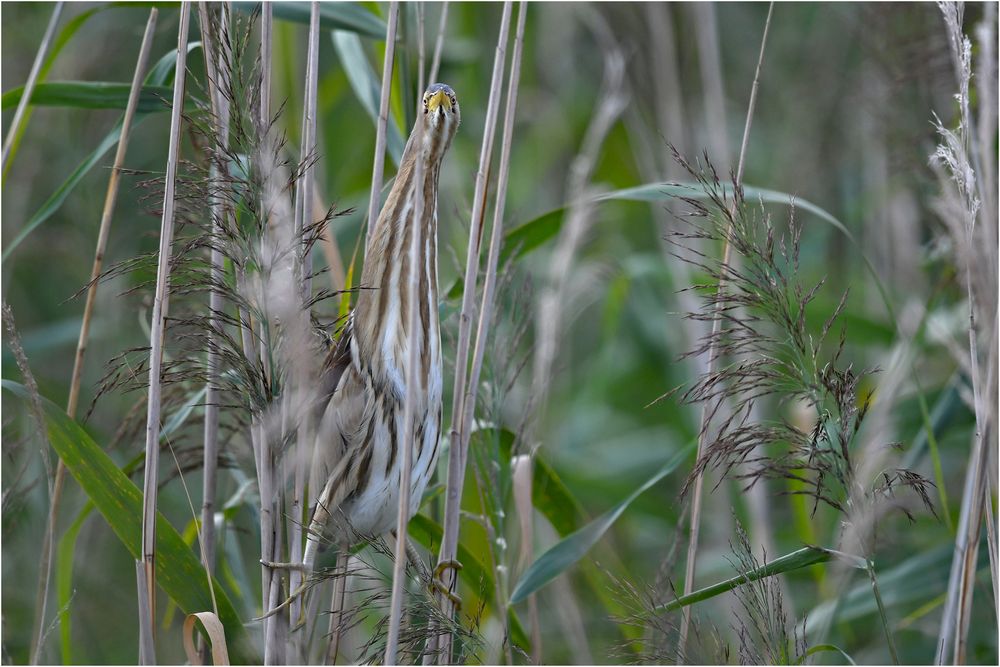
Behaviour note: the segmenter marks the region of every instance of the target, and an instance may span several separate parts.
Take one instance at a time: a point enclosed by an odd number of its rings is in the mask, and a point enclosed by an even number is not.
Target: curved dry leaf
[[[185,620],[182,631],[184,649],[189,662],[193,665],[202,665],[201,656],[194,643],[194,629],[196,620],[200,620],[210,640],[214,665],[230,665],[223,625],[215,613],[206,611],[189,614]]]

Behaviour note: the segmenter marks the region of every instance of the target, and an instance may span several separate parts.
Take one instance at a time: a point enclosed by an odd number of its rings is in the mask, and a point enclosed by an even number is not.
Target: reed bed
[[[995,5],[627,5],[576,3],[207,3],[129,11],[118,5],[4,5],[3,304],[3,660],[10,663],[521,664],[611,662],[633,664],[995,664],[997,572],[997,14]],[[343,550],[312,522],[332,449],[322,438],[323,360],[340,342],[361,289],[369,235],[396,174],[426,86],[441,80],[456,90],[464,119],[441,169],[438,201],[416,197],[416,211],[436,206],[444,382],[440,456],[415,516],[407,522],[410,446],[405,447],[395,530]],[[409,444],[418,396],[413,382],[399,398]]]

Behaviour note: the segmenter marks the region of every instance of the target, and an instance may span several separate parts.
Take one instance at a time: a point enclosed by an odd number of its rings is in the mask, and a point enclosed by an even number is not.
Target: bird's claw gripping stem
[[[444,572],[449,569],[454,570],[457,582],[457,571],[462,569],[462,564],[456,560],[440,561],[436,566],[429,586],[433,591],[437,591],[449,600],[454,606],[456,610],[461,609],[462,603],[461,597],[450,589],[443,581],[442,577]]]

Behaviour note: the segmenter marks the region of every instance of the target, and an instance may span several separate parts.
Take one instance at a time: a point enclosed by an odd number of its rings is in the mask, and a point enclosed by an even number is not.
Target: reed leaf
[[[687,459],[694,449],[696,443],[692,442],[676,453],[651,477],[617,505],[609,511],[559,542],[535,560],[520,578],[511,595],[511,604],[517,604],[567,570],[584,556],[600,539],[636,498],[672,472]]]
[[[131,87],[129,83],[94,81],[65,81],[38,84],[35,88],[29,103],[34,106],[44,106],[95,109],[125,109]],[[172,91],[169,86],[158,86],[146,85],[141,89],[137,113],[151,113],[170,110],[168,100]],[[20,86],[6,92],[0,98],[0,108],[7,109],[16,106],[23,95],[24,87]]]
[[[352,89],[366,112],[374,123],[378,123],[378,111],[381,85],[380,80],[365,54],[363,44],[357,34],[341,30],[333,30],[332,41]],[[405,144],[400,128],[395,116],[391,114],[388,116],[387,135],[387,148],[395,165],[399,166]]]
[[[83,179],[104,157],[117,144],[121,134],[122,118],[117,123],[96,148],[77,167],[69,176],[42,205],[12,239],[6,244],[0,262],[6,262],[13,251],[39,226],[47,220],[58,210]],[[169,82],[176,62],[176,49],[172,49],[155,64],[145,79],[146,86],[164,86]],[[139,109],[133,121],[133,132],[148,115]],[[188,53],[201,46],[201,42],[188,42]]]
[[[793,571],[838,558],[847,562],[856,568],[863,569],[867,567],[863,559],[816,546],[806,546],[767,563],[751,571],[698,590],[660,606],[661,611],[668,612],[706,600],[736,588],[745,583]]]
[[[344,30],[380,40],[385,39],[386,25],[384,21],[358,3],[350,2],[323,2],[319,8],[319,27],[324,30]],[[274,18],[308,25],[310,21],[310,2],[277,2],[272,5]],[[259,3],[253,2],[236,2],[232,4],[237,11],[251,12]]]
[[[141,557],[142,492],[114,463],[77,422],[68,418],[61,408],[46,399],[42,399],[49,439],[66,466],[134,559]],[[186,614],[212,608],[212,595],[207,586],[208,578],[201,563],[176,530],[162,514],[157,515],[157,534],[156,579],[162,589]],[[257,663],[240,619],[221,586],[213,579],[214,594],[225,630],[228,644],[237,663]],[[21,384],[3,379],[1,387],[23,400],[28,400],[28,392]]]

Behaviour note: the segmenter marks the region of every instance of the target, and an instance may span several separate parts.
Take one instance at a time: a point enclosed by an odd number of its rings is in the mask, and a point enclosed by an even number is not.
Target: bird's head
[[[423,95],[422,102],[422,116],[424,124],[424,141],[429,145],[437,145],[444,149],[448,147],[459,125],[461,116],[458,100],[452,88],[445,84],[435,83],[429,86]]]

